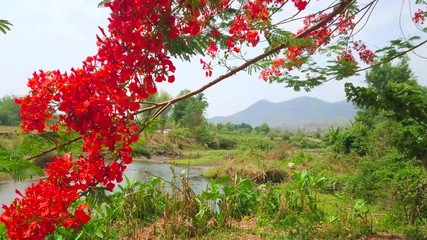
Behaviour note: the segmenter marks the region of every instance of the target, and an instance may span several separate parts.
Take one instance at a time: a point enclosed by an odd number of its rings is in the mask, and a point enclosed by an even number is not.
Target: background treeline
[[[18,105],[13,101],[16,96],[11,95],[7,95],[0,98],[0,125],[13,126],[19,125],[21,120],[20,117],[20,109]]]

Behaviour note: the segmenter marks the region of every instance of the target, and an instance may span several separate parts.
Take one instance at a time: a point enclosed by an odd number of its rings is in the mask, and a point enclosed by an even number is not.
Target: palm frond
[[[12,26],[14,25],[9,22],[9,21],[1,19],[0,20],[0,31],[4,33],[2,34],[6,34],[8,30],[9,32],[10,30],[10,26]]]

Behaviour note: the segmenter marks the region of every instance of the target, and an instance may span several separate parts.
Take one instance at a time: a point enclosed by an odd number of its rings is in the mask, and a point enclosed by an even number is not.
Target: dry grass
[[[20,128],[19,127],[11,126],[0,126],[0,150],[5,149],[10,150],[14,150],[20,144],[22,140],[19,136],[21,132]]]
[[[12,133],[19,132],[21,131],[20,126],[6,126],[0,125],[0,133]]]
[[[250,218],[248,219],[244,219],[241,221],[231,221],[229,228],[225,228],[221,229],[221,232],[213,231],[213,232],[203,236],[193,237],[193,239],[203,239],[207,240],[224,239],[234,239],[257,240],[263,239],[255,231],[258,227],[255,218]],[[139,239],[144,240],[167,239],[187,239],[189,238],[177,235],[173,235],[165,236],[164,225],[167,221],[164,217],[151,224],[144,227],[140,227],[137,225],[135,225],[135,230],[128,236],[120,238],[123,240],[130,240]]]

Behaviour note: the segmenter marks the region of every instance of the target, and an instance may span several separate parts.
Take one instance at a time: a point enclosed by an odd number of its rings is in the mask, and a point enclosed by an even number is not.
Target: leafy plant
[[[367,204],[367,202],[361,199],[357,199],[354,205],[353,205],[350,220],[351,227],[352,226],[358,229],[359,234],[365,235],[369,234],[373,232],[373,225],[372,220],[370,214],[370,210]]]
[[[7,237],[6,228],[3,223],[0,223],[0,240],[7,240]]]
[[[225,199],[220,201],[226,201],[226,206],[220,203],[223,211],[230,211],[230,216],[238,220],[240,220],[245,217],[253,215],[258,211],[257,207],[259,204],[260,198],[260,194],[259,190],[255,190],[252,183],[248,179],[236,177],[233,184],[229,186],[224,186],[223,190],[224,192]]]

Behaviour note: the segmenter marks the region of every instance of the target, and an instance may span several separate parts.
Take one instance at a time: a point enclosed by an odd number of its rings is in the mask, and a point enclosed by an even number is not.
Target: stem
[[[54,151],[59,148],[62,147],[66,146],[75,142],[83,138],[80,136],[66,142],[62,144],[48,149],[36,155],[34,155],[25,159],[29,161],[35,159],[48,153]]]

